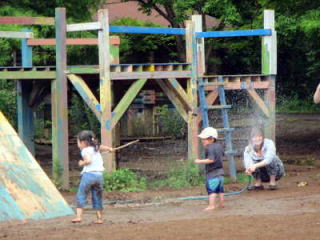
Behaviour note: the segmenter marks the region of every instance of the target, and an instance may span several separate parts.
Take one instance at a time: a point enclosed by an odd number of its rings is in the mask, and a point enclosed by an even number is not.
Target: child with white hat
[[[217,129],[210,127],[206,127],[208,128],[203,129],[199,136],[205,149],[205,159],[196,159],[195,162],[197,164],[205,164],[206,176],[206,186],[209,197],[209,203],[208,207],[203,210],[211,210],[215,209],[215,200],[218,195],[220,202],[220,207],[224,207],[224,179],[223,160],[224,152],[223,148],[221,144],[216,142],[218,137]]]

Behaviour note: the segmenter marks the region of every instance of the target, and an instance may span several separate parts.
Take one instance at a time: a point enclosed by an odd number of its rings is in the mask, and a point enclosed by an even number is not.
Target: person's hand
[[[246,169],[245,172],[245,174],[250,175],[252,175],[252,171],[251,173],[250,169]]]
[[[199,159],[195,159],[194,163],[197,164],[201,163],[201,160]]]
[[[83,160],[80,160],[79,159],[78,164],[80,167],[84,165],[84,161]]]
[[[250,166],[248,170],[252,173],[253,172],[255,172],[256,168],[256,167],[257,166],[253,165],[251,166]]]

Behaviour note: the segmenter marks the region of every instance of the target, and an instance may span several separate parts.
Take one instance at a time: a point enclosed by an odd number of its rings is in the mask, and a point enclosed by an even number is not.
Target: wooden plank
[[[251,30],[242,30],[224,31],[205,32],[197,32],[196,35],[197,38],[212,38],[229,37],[233,37],[252,36],[267,36],[271,35],[271,33],[270,29],[253,29]]]
[[[99,122],[101,121],[101,109],[100,105],[98,101],[92,92],[83,79],[79,76],[72,74],[70,74],[66,77],[68,77],[70,81],[78,92],[87,105],[93,112],[96,116]]]
[[[187,61],[192,63],[191,65],[192,69],[190,78],[188,79],[187,86],[187,93],[191,103],[192,110],[188,112],[188,121],[187,119],[188,127],[188,158],[193,159],[198,158],[199,154],[199,143],[198,139],[199,125],[198,118],[197,114],[198,114],[197,110],[198,106],[198,88],[197,83],[198,79],[197,48],[197,44],[195,36],[195,20],[197,19],[192,19],[192,21],[187,22],[186,29],[186,38],[187,44],[186,42],[187,52]]]
[[[270,138],[275,142],[275,133],[276,123],[275,114],[276,98],[276,94],[275,89],[276,79],[275,75],[277,74],[277,38],[275,28],[275,18],[273,10],[264,10],[264,29],[270,28],[272,32],[272,36],[266,36],[262,38],[262,74],[269,74],[273,75],[270,79],[270,87],[266,90],[265,97],[265,102],[269,110],[270,116],[266,119],[265,124],[265,133],[266,137]]]
[[[149,34],[160,34],[179,35],[184,35],[185,33],[185,29],[183,28],[174,28],[146,27],[141,27],[123,26],[110,26],[110,32],[115,33],[124,33]]]
[[[37,162],[18,136],[14,129],[0,110],[0,135],[1,139],[0,144],[0,161],[1,165],[0,170],[0,222],[13,220],[32,219],[44,219],[73,214],[72,210]]]
[[[270,116],[268,108],[265,104],[264,102],[258,94],[254,89],[246,89],[249,95],[253,101],[255,103],[265,116],[265,117],[269,118]]]
[[[121,118],[130,105],[147,81],[147,79],[140,79],[136,81],[135,81],[126,92],[118,104],[115,108],[113,112],[112,124],[112,128],[114,128]]]
[[[65,73],[67,64],[66,49],[66,12],[65,8],[55,8],[56,32],[56,80],[52,81],[52,121],[53,165],[52,174],[55,183],[61,186],[65,189],[69,189],[69,178],[68,133],[68,111],[67,88],[67,78]]]
[[[275,21],[274,10],[264,10],[264,28],[267,29],[271,29],[272,36],[266,36],[262,37],[262,56],[261,54],[262,60],[262,74],[277,74],[277,34],[275,30]]]
[[[189,71],[184,71],[186,72],[181,71],[177,71],[167,72],[159,71],[161,72],[134,72],[130,73],[124,72],[112,72],[111,75],[111,79],[114,80],[120,80],[139,79],[143,78],[152,79],[173,78],[189,78],[191,74],[191,72]]]
[[[33,33],[31,32],[18,32],[4,31],[0,31],[0,38],[33,38]]]
[[[191,104],[188,98],[188,96],[186,92],[182,87],[179,82],[176,79],[170,78],[166,80],[169,83],[167,84],[172,86],[171,87],[175,90],[177,95],[179,96],[180,100],[182,100],[185,106],[190,110],[192,109]]]
[[[228,82],[228,83],[223,86],[225,86],[225,90],[236,90],[253,88],[254,89],[268,89],[270,85],[270,82],[268,81],[263,81],[259,82],[249,82],[251,83],[243,82]],[[211,86],[204,86],[205,90],[210,91],[217,89],[217,86],[213,85]]]
[[[22,72],[18,71],[0,71],[0,80],[3,79],[11,80],[20,79],[20,80],[27,79],[55,79],[56,76],[55,71],[26,71]]]
[[[197,56],[198,70],[198,74],[202,75],[206,72],[205,61],[205,47],[204,38],[194,40],[197,42]],[[202,33],[202,25],[203,27],[202,20],[202,16],[200,15],[192,15],[192,20],[194,24],[194,31],[196,32],[195,35],[199,33]]]
[[[88,23],[82,23],[72,24],[68,24],[66,28],[67,30],[67,32],[81,31],[94,30],[100,30],[101,28],[101,23],[99,22],[90,22]]]
[[[28,101],[29,103],[30,94],[32,90],[32,82],[28,82],[17,80],[16,84],[17,94],[17,111],[18,129],[19,135],[22,140],[32,154],[36,153],[35,152],[34,143],[34,126],[33,109],[29,106]],[[21,39],[21,47],[22,67],[32,67],[32,48],[26,44],[26,39]],[[32,32],[28,29],[24,29],[23,32]]]
[[[218,92],[217,88],[216,90],[211,91],[206,97],[207,105],[209,106],[213,105],[219,95]]]
[[[102,144],[109,146],[113,146],[112,121],[112,85],[110,75],[110,60],[109,37],[109,23],[108,10],[104,9],[98,11],[98,20],[100,24],[101,29],[98,33],[99,60],[100,84],[100,102],[102,114],[101,121],[101,138]],[[114,170],[115,163],[115,159],[113,154],[107,152],[103,154],[104,163],[106,168],[108,172]]]
[[[270,77],[270,86],[265,92],[264,99],[265,103],[268,108],[269,112],[269,118],[266,119],[265,123],[265,136],[271,139],[275,142],[276,138],[276,110],[275,112],[276,106],[276,91],[275,87],[276,81],[276,75],[275,77],[274,75]]]
[[[158,79],[154,80],[157,82],[163,91],[167,96],[172,103],[176,108],[179,113],[186,122],[188,121],[188,114],[183,104],[180,99],[179,99],[174,91],[167,85],[165,81]]]
[[[97,45],[98,43],[98,39],[96,38],[70,38],[65,41],[67,41],[67,45]],[[30,46],[36,46],[43,45],[52,46],[56,45],[56,40],[52,38],[48,39],[29,39],[27,40],[27,44]],[[110,44],[115,45],[120,45],[120,38],[116,36],[112,36],[114,37],[110,37]]]
[[[0,24],[7,24],[26,25],[54,25],[55,23],[55,19],[51,17],[0,17]]]

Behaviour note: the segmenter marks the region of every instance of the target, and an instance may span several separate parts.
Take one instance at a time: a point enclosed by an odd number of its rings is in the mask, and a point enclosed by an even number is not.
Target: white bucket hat
[[[202,139],[206,139],[210,137],[212,137],[216,139],[218,138],[218,133],[216,129],[211,127],[206,127],[208,128],[203,129],[199,135],[197,136]]]

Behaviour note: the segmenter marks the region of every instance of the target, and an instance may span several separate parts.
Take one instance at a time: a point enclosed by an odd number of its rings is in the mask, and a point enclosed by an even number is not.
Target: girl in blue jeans
[[[79,161],[79,166],[83,168],[81,175],[81,179],[76,198],[77,202],[76,217],[72,221],[73,223],[77,223],[82,221],[82,217],[83,209],[86,205],[87,199],[89,192],[91,192],[92,201],[92,205],[95,210],[96,208],[97,220],[93,223],[101,224],[103,223],[102,214],[103,207],[102,203],[103,183],[103,173],[104,169],[103,164],[103,160],[100,152],[107,151],[112,152],[113,148],[101,145],[99,145],[95,139],[94,132],[85,130],[79,133],[77,137],[77,144],[80,150],[83,159]]]

